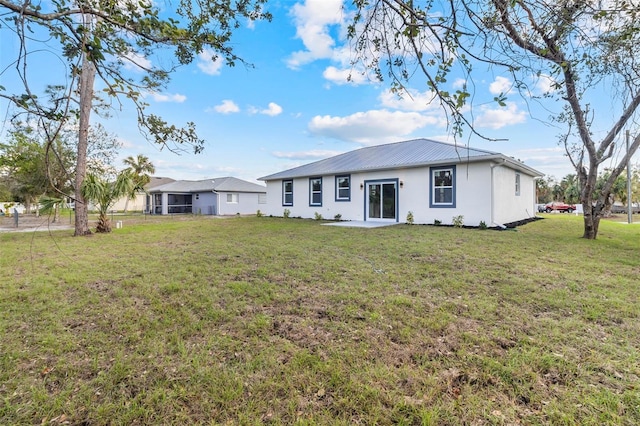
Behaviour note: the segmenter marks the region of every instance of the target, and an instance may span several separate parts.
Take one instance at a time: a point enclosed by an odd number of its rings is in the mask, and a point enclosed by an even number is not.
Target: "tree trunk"
[[[106,213],[101,212],[99,216],[98,222],[96,230],[97,233],[110,233],[111,231],[111,226],[110,221]]]
[[[592,203],[587,204],[583,203],[584,219],[584,229],[583,238],[588,239],[595,240],[597,236],[599,225],[600,219],[601,219],[600,215],[595,212],[595,209],[592,205]]]
[[[583,215],[584,227],[583,238],[592,240],[596,240],[601,214],[601,210],[602,206],[598,203],[594,206],[593,197],[594,190],[597,180],[597,163],[591,158],[589,172],[581,165],[576,167],[579,183],[581,188],[581,192],[580,196],[583,208]]]
[[[88,224],[88,205],[82,194],[82,187],[86,176],[88,135],[90,120],[90,115],[92,108],[93,92],[96,70],[94,65],[88,57],[86,53],[83,54],[82,69],[79,82],[80,100],[79,135],[78,139],[76,171],[75,186],[75,231],[74,236],[82,236],[91,234]]]

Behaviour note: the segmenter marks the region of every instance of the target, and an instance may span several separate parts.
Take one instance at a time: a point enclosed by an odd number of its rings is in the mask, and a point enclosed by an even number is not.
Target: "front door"
[[[397,181],[377,181],[367,183],[366,220],[390,220],[397,221]]]

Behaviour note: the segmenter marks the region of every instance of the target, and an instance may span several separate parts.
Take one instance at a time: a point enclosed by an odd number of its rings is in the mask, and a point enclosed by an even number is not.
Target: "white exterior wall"
[[[430,209],[437,211],[431,215],[436,219],[440,220],[444,224],[452,224],[454,216],[462,216],[462,221],[464,225],[473,226],[478,226],[483,221],[487,226],[491,226],[491,213],[490,196],[491,180],[490,171],[488,163],[456,164],[456,208],[440,208]],[[432,218],[428,223],[434,223]],[[439,209],[441,213],[437,212]]]
[[[535,201],[535,179],[532,177],[507,167],[500,165],[493,168],[494,178],[494,221],[499,224],[509,223],[535,216],[536,212]],[[516,195],[516,173],[520,173],[520,195]]]
[[[335,201],[335,175],[323,176],[322,197],[322,206],[310,206],[309,177],[293,179],[293,206],[282,206],[282,180],[267,181],[267,203],[262,210],[265,214],[282,217],[285,209],[289,209],[291,217],[315,218],[315,213],[321,214],[324,219],[333,219],[336,214],[340,214],[343,220],[361,221],[374,219],[365,218],[365,208],[366,182],[376,180],[398,181],[397,222],[404,223],[410,210],[413,214],[415,224],[433,224],[436,219],[445,225],[452,224],[454,217],[462,215],[464,225],[477,226],[483,221],[488,227],[528,218],[536,212],[533,208],[535,193],[534,178],[521,173],[521,189],[519,197],[515,196],[515,171],[501,165],[494,165],[493,170],[494,193],[492,198],[492,170],[489,163],[455,164],[455,207],[430,207],[430,167],[426,167],[351,174],[351,201]]]
[[[192,198],[193,214],[215,215],[255,214],[259,208],[263,211],[266,204],[259,204],[259,193],[231,192],[202,192],[193,194]],[[237,198],[238,202],[227,202],[227,194],[237,194]]]
[[[490,212],[487,200],[489,192],[488,178],[481,165],[473,163],[468,165],[456,165],[455,179],[456,203],[455,207],[430,207],[430,167],[407,169],[351,175],[353,180],[355,176],[359,209],[359,218],[354,220],[364,220],[365,189],[359,190],[359,184],[369,180],[390,179],[396,179],[403,184],[398,189],[398,222],[405,223],[408,212],[412,212],[415,224],[433,224],[435,220],[439,220],[442,224],[452,224],[454,216],[462,215],[464,224],[476,226],[482,221],[489,224]],[[344,214],[342,219],[347,219]]]
[[[289,210],[292,217],[314,218],[316,213],[320,214],[326,219],[333,219],[336,214],[340,214],[343,220],[364,220],[363,190],[358,187],[363,180],[359,174],[351,174],[351,201],[335,201],[335,175],[322,176],[322,206],[309,206],[309,178],[307,177],[293,179],[293,206],[283,206],[282,180],[267,181],[267,203],[263,211],[268,215],[283,217],[285,208]]]
[[[284,209],[289,209],[292,217],[314,218],[316,211],[326,219],[333,219],[336,214],[341,214],[343,220],[376,220],[365,218],[365,199],[366,191],[365,182],[383,180],[398,181],[398,189],[397,221],[404,224],[409,210],[414,214],[414,223],[431,224],[437,219],[444,224],[451,224],[454,216],[462,214],[466,224],[477,225],[481,219],[488,223],[489,217],[489,209],[487,205],[483,212],[477,199],[483,200],[481,192],[485,190],[488,199],[488,189],[479,179],[471,177],[467,180],[466,173],[457,165],[456,170],[456,195],[457,203],[455,208],[429,208],[430,171],[428,167],[351,174],[351,201],[335,201],[335,175],[323,176],[323,206],[309,206],[309,177],[294,179],[294,206],[282,206],[282,180],[267,182],[267,206],[264,213],[275,216],[283,216]],[[473,169],[478,169],[477,165],[469,165]]]
[[[256,214],[258,209],[264,210],[265,204],[259,204],[259,193],[231,192],[219,192],[220,195],[218,209],[218,215],[254,214]],[[238,198],[238,202],[227,202],[227,194],[237,194]]]

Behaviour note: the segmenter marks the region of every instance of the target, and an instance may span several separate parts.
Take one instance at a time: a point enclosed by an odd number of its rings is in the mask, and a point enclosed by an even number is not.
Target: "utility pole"
[[[630,225],[633,221],[632,214],[632,199],[631,176],[631,159],[629,155],[628,157],[629,149],[630,132],[627,128],[626,133],[626,141],[627,157],[628,155],[627,162],[627,204],[628,222]]]

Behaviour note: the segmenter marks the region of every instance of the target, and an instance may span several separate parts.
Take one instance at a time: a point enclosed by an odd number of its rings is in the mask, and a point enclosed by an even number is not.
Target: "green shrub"
[[[414,216],[412,212],[410,210],[407,214],[406,219],[406,223],[410,225],[413,225],[414,223]]]
[[[442,222],[440,221],[442,220],[434,219],[434,226],[438,226],[441,225]]]
[[[315,220],[322,220],[323,218],[321,214],[317,212],[314,212],[314,216]]]
[[[463,217],[463,215],[456,215],[458,216],[454,216],[452,220],[453,226],[457,228],[461,228],[464,224]]]
[[[480,221],[479,225],[479,229],[484,230],[488,229],[487,225],[484,221]]]
[[[256,213],[256,216],[259,217],[263,217],[263,214],[259,208]]]
[[[339,213],[335,215],[334,216],[334,220],[336,221],[340,221],[342,217],[343,216]]]
[[[291,213],[289,209],[284,209],[283,216],[285,218],[289,218]]]

